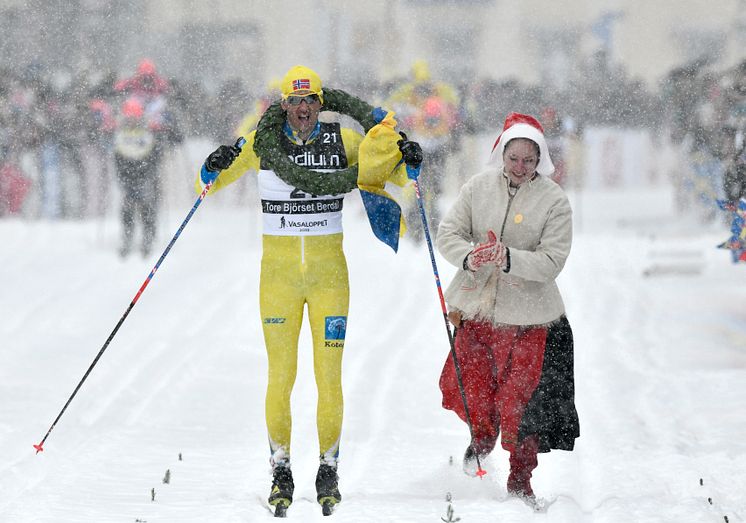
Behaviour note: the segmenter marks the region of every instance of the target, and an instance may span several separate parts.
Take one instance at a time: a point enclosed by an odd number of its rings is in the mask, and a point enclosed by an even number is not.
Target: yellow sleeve
[[[246,138],[246,142],[242,148],[240,154],[229,168],[222,171],[210,189],[210,194],[223,188],[237,180],[249,171],[258,172],[260,167],[260,161],[253,149],[255,134],[253,130]],[[195,181],[195,190],[199,195],[204,188],[200,177],[201,169],[201,165]]]
[[[358,163],[359,153],[359,147],[364,137],[356,131],[348,128],[341,128],[341,136],[345,151],[349,167]]]

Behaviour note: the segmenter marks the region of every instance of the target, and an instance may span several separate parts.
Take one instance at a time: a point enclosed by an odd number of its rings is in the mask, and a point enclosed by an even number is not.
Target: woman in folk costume
[[[537,453],[553,449],[572,450],[579,433],[578,416],[574,405],[573,336],[556,280],[570,252],[572,237],[572,211],[565,193],[550,177],[554,170],[541,125],[533,116],[512,113],[506,119],[503,131],[496,141],[487,168],[467,182],[439,228],[437,246],[441,254],[460,269],[445,294],[450,309],[449,318],[456,328],[455,347],[472,429],[472,438],[464,457],[464,472],[474,473],[478,458],[485,458],[494,448],[500,433],[502,447],[510,453],[510,473],[507,484],[508,493],[532,501],[536,500],[529,480],[537,464]],[[440,379],[444,408],[453,410],[466,422],[466,416],[453,359],[448,357]]]

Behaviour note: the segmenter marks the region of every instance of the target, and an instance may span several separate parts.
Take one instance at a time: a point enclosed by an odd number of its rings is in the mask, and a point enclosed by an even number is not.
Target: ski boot
[[[338,488],[338,477],[336,468],[327,464],[321,464],[318,471],[315,483],[317,492],[317,501],[322,507],[322,515],[327,516],[332,514],[335,505],[341,501],[341,495]]]
[[[269,504],[275,507],[274,513],[275,517],[286,517],[287,508],[292,504],[292,499],[294,488],[294,484],[291,469],[287,466],[276,466],[273,471],[273,480],[270,494],[268,500]]]

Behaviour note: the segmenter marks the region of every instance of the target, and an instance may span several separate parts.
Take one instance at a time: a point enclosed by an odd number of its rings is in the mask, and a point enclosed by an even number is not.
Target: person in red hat
[[[169,84],[167,80],[158,74],[156,66],[154,62],[147,58],[142,58],[138,64],[136,72],[133,76],[117,81],[114,86],[114,91],[136,96],[140,99],[146,101],[157,96],[167,94],[169,90]]]
[[[467,474],[481,473],[477,466],[494,448],[501,433],[501,446],[510,453],[510,472],[507,483],[508,492],[533,504],[537,502],[529,480],[538,463],[537,454],[555,449],[572,450],[579,433],[579,422],[574,403],[573,338],[561,295],[555,280],[563,268],[570,251],[572,239],[572,211],[564,190],[550,178],[554,170],[541,124],[531,115],[510,113],[493,148],[487,168],[468,180],[440,226],[437,238],[437,248],[446,260],[460,268],[445,294],[449,307],[449,318],[456,328],[455,349],[473,437],[464,455],[464,469]],[[453,359],[449,355],[440,378],[444,408],[455,411],[463,421],[467,421],[459,381]]]
[[[148,124],[145,117],[145,110],[140,100],[133,96],[124,101],[121,107],[116,129],[114,133],[114,156],[116,172],[122,194],[121,222],[122,226],[122,241],[119,251],[121,257],[125,257],[132,251],[136,222],[141,222],[142,230],[141,252],[144,257],[149,254],[156,234],[157,212],[157,192],[155,188],[158,184],[158,175],[157,168],[158,162],[157,137]]]

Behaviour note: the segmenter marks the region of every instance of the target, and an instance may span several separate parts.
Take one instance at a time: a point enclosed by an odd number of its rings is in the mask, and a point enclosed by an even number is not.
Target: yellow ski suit
[[[211,193],[232,183],[249,171],[258,173],[264,225],[260,283],[260,310],[268,362],[268,381],[265,406],[265,415],[273,464],[290,461],[291,425],[290,398],[297,371],[298,340],[306,304],[313,340],[314,373],[318,391],[317,423],[320,457],[323,463],[334,464],[338,456],[343,413],[341,370],[349,301],[349,287],[347,266],[342,244],[341,216],[343,195],[317,197],[305,193],[282,182],[272,171],[263,168],[253,149],[255,130],[246,137],[247,142],[230,168],[223,170],[213,185]],[[357,164],[358,149],[363,137],[355,131],[332,124],[320,123],[305,144],[288,132],[288,150],[295,163],[319,170],[334,170]],[[201,192],[203,186],[198,175],[195,187]]]

